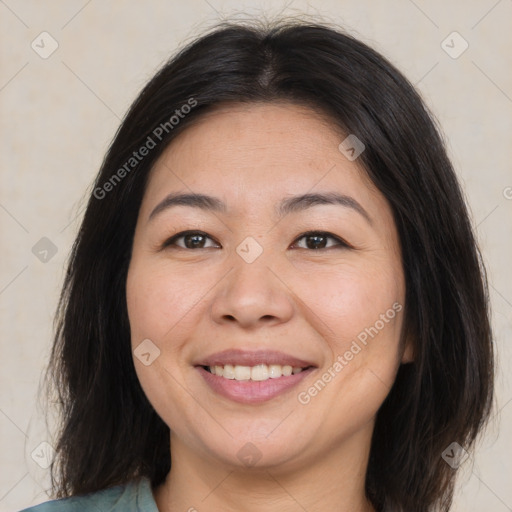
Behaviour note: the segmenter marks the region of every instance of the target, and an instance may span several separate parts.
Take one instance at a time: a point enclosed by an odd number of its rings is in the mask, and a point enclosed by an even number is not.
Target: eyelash
[[[325,238],[329,238],[336,241],[336,245],[329,247],[317,249],[310,249],[302,247],[298,248],[313,251],[324,251],[330,249],[337,248],[348,249],[353,248],[352,246],[342,239],[328,232],[322,231],[307,231],[298,236],[295,240],[294,244],[298,241],[309,236],[320,236]],[[212,247],[192,249],[176,245],[176,241],[190,235],[198,235],[209,238],[217,243],[214,239],[204,232],[200,231],[186,230],[188,231],[183,231],[174,235],[163,243],[161,249],[165,249],[174,246],[179,249],[188,250],[208,249]]]

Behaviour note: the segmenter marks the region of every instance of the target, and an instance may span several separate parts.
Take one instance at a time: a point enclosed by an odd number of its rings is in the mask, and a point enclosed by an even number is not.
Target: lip
[[[250,351],[238,349],[228,349],[205,357],[194,365],[202,377],[212,390],[218,394],[233,401],[246,404],[255,404],[264,402],[272,399],[296,386],[313,371],[318,367],[314,363],[279,351],[269,350],[262,350]],[[224,366],[228,364],[244,366],[255,366],[261,364],[299,367],[304,368],[301,372],[287,376],[282,376],[276,379],[271,378],[263,381],[238,381],[234,379],[228,379],[212,374],[203,367],[210,366]]]
[[[265,350],[249,351],[238,349],[228,349],[208,356],[198,362],[194,363],[194,366],[224,366],[228,364],[244,366],[255,366],[261,364],[276,365],[306,368],[311,366],[315,367],[317,366],[313,363],[282,352],[270,350]]]
[[[250,381],[252,380],[240,381],[227,379],[213,374],[201,366],[196,366],[197,370],[212,390],[220,395],[233,401],[245,404],[256,404],[268,401],[286,392],[295,387],[312,372],[317,368],[311,367],[296,374],[263,381]]]

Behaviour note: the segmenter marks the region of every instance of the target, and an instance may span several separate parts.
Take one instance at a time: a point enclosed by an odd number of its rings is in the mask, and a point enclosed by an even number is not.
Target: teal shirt
[[[47,502],[25,509],[19,512],[159,512],[152,493],[150,480],[145,476],[139,480],[134,480],[126,484],[113,487],[85,495],[63,498]]]

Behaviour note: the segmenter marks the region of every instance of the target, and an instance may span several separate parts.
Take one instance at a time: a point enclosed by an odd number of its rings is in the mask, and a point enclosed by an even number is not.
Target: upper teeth
[[[210,372],[218,376],[233,380],[244,380],[263,381],[272,378],[278,378],[284,376],[289,376],[300,372],[304,369],[300,367],[293,367],[289,365],[271,365],[262,364],[251,367],[235,365],[215,366],[209,366],[208,368]]]

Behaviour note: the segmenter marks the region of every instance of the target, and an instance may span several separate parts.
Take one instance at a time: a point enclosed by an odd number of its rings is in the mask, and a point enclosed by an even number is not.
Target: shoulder
[[[50,501],[25,509],[19,512],[123,512],[158,512],[153,496],[149,479],[144,477],[140,479],[131,481],[127,483],[95,492],[85,495],[68,497]]]

